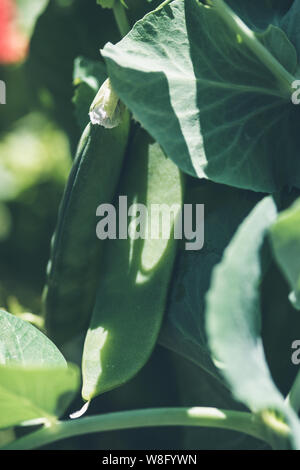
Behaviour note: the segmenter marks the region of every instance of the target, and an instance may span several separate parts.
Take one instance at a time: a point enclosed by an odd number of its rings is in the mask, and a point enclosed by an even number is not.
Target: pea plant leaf
[[[70,404],[79,385],[79,377],[77,368],[72,365],[68,365],[60,352],[52,342],[41,332],[29,323],[1,310],[0,315],[0,429],[16,425],[26,421],[52,419],[62,414]]]
[[[297,51],[298,60],[300,56],[300,39],[299,26],[298,28],[300,17],[300,0],[295,0],[292,5],[290,9],[286,12],[285,16],[281,19],[280,26],[286,33],[291,41],[294,45]]]
[[[300,250],[300,199],[296,199],[298,200],[290,207],[282,212],[274,224],[270,227],[270,236],[275,257],[278,264],[289,283],[292,291],[289,297],[293,305],[296,309],[300,310],[300,266],[299,262]]]
[[[135,117],[160,144],[167,154],[185,173],[241,188],[271,193],[285,185],[300,186],[300,161],[297,157],[299,146],[298,118],[300,110],[291,103],[292,83],[297,66],[297,55],[295,49],[281,29],[272,25],[263,33],[254,33],[222,2],[214,2],[215,7],[208,7],[193,0],[175,0],[164,7],[146,15],[143,19],[137,22],[129,34],[115,45],[108,43],[102,51],[112,83],[116,91]]]
[[[200,181],[192,177],[187,183],[187,193],[185,199],[185,204],[204,204],[205,211],[204,218],[204,245],[201,250],[193,251],[185,250],[184,243],[178,253],[172,281],[169,291],[169,298],[163,326],[160,336],[160,344],[185,357],[211,374],[220,378],[219,372],[214,365],[211,359],[204,327],[204,319],[205,305],[204,298],[210,284],[211,274],[214,266],[220,262],[224,250],[239,225],[262,196],[255,193],[243,190],[235,189],[209,182],[205,180]]]
[[[212,354],[231,389],[235,398],[245,404],[254,412],[264,416],[271,411],[278,414],[293,431],[288,447],[299,448],[300,443],[299,422],[295,414],[289,407],[285,406],[283,398],[273,381],[265,356],[261,336],[261,320],[259,287],[261,280],[261,251],[268,228],[276,220],[277,210],[274,201],[270,196],[260,201],[240,226],[224,253],[222,260],[214,269],[210,288],[206,298],[206,329]]]

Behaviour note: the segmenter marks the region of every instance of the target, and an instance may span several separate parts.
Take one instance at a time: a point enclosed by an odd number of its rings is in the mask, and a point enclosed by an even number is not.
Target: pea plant
[[[300,1],[260,0],[167,0],[161,3],[153,1],[93,0],[93,8],[114,22],[115,31],[100,25],[103,36],[98,59],[78,54],[73,60],[73,94],[56,106],[62,116],[64,107],[74,111],[81,135],[75,145],[74,158],[58,212],[42,298],[43,311],[36,325],[4,310],[0,310],[0,428],[16,431],[3,449],[36,449],[73,437],[116,430],[169,427],[209,431],[211,442],[220,431],[235,436],[234,440],[224,440],[223,449],[260,448],[279,450],[300,450],[300,376],[297,369],[300,328],[300,132],[300,109],[297,104],[300,46]],[[146,368],[156,347],[172,352],[174,371],[180,359],[193,368],[191,374],[177,373],[181,388],[193,389],[193,394],[171,406],[140,408],[91,414],[93,403],[132,380]],[[175,238],[176,220],[186,206],[204,208],[203,227],[194,227],[193,236],[203,229],[204,242],[188,248],[180,237]],[[141,211],[160,204],[176,209],[163,237],[151,211],[145,216],[158,237],[146,237],[141,227]],[[29,60],[32,70],[39,71],[33,56],[39,44],[33,35]],[[193,448],[207,448],[201,433],[194,432]],[[125,202],[131,224],[122,217]],[[63,81],[64,70],[57,69],[57,79]],[[66,24],[57,23],[59,38]],[[212,393],[202,391],[211,383]],[[42,59],[51,65],[51,56]],[[37,22],[36,35],[42,34]]]

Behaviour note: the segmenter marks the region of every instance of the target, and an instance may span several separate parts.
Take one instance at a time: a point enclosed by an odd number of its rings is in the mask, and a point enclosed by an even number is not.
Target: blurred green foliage
[[[55,227],[58,209],[74,151],[80,134],[80,123],[74,107],[74,96],[78,99],[78,81],[74,83],[74,65],[76,57],[84,57],[99,63],[99,70],[103,69],[99,50],[108,41],[119,41],[119,34],[114,22],[113,13],[96,5],[96,0],[52,0],[38,4],[39,0],[19,0],[20,14],[23,20],[22,27],[31,38],[28,58],[22,63],[0,67],[0,78],[7,83],[7,104],[0,107],[0,306],[41,326],[34,316],[42,313],[41,297],[49,255],[51,238]],[[132,381],[120,389],[105,395],[91,405],[89,414],[127,409],[157,406],[176,406],[178,402],[174,373],[170,367],[169,353],[159,346],[146,368]],[[85,449],[180,448],[182,439],[182,429],[145,429],[84,436],[59,442],[48,447],[54,449]],[[132,23],[149,9],[148,3],[137,0],[130,0],[128,12]],[[68,357],[78,362],[82,345],[80,341],[68,345]],[[0,436],[1,442],[11,439],[12,430]],[[79,397],[68,413],[83,405]],[[14,432],[19,435],[27,431],[17,427]],[[92,92],[82,86],[79,93]],[[78,71],[84,59],[77,63]]]

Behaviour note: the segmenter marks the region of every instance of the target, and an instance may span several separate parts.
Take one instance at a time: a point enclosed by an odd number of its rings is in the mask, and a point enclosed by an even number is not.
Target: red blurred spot
[[[14,0],[0,0],[0,64],[6,64],[18,62],[24,59],[26,55],[28,47],[28,41],[25,35],[19,29],[16,21],[17,15],[17,8]]]

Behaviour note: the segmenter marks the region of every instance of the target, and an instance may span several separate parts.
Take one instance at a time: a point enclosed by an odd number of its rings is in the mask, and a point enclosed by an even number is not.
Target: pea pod
[[[174,229],[174,218],[163,238],[161,231],[158,238],[152,237],[158,228],[158,217],[154,220],[151,209],[154,204],[175,208],[176,216],[181,212],[183,196],[183,181],[181,172],[175,164],[165,156],[159,145],[151,140],[146,132],[140,129],[132,141],[126,160],[114,206],[118,215],[118,237],[106,240],[106,244],[96,301],[90,326],[86,336],[82,362],[83,382],[82,397],[88,401],[99,394],[117,387],[130,379],[141,369],[148,359],[156,342],[161,324],[176,251],[176,239],[172,236]],[[151,234],[143,234],[144,238],[137,236],[139,225],[137,214],[141,209],[140,203],[147,208],[148,229],[151,225]],[[124,206],[126,196],[128,210],[133,216],[128,218],[128,232],[126,239],[122,220],[125,215]]]
[[[47,332],[57,344],[61,345],[82,331],[87,328],[94,304],[100,265],[102,245],[95,232],[96,220],[96,208],[102,202],[107,202],[113,199],[120,173],[127,143],[129,128],[129,114],[122,105],[122,110],[118,109],[118,126],[111,128],[107,128],[89,123],[83,132],[60,206],[56,230],[52,240],[51,254],[47,270],[47,281],[44,293],[45,324]]]

